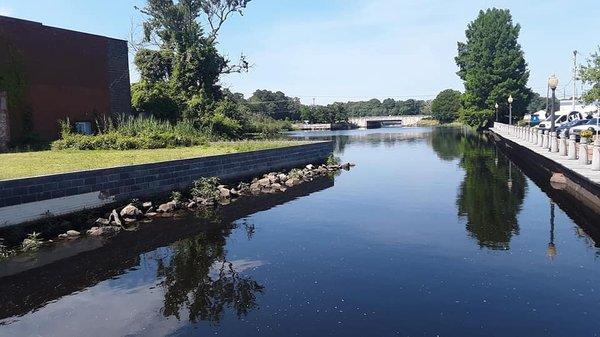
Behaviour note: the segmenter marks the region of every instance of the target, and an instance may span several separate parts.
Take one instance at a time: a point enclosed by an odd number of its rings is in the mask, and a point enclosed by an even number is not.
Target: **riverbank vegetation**
[[[245,140],[243,141],[234,141],[208,142],[202,145],[178,148],[150,149],[143,149],[129,150],[125,153],[120,150],[113,149],[107,150],[78,150],[44,151],[0,154],[0,180],[86,170],[147,163],[233,153],[259,150],[303,144],[305,142],[277,140]]]

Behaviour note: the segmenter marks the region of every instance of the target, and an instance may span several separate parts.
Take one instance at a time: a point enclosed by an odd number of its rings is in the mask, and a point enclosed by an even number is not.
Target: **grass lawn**
[[[154,162],[241,152],[281,147],[306,143],[298,141],[239,141],[237,142],[216,142],[203,146],[160,149],[128,150],[124,151],[116,150],[67,150],[12,153],[0,154],[0,180],[85,170]]]

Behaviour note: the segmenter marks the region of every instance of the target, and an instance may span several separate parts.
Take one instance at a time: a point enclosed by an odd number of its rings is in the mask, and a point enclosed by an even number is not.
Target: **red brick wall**
[[[18,53],[24,69],[26,85],[25,104],[30,113],[33,129],[43,140],[57,139],[59,130],[57,120],[69,117],[71,121],[93,121],[97,116],[110,113],[110,98],[108,66],[108,48],[109,38],[45,26],[39,23],[0,16],[0,32],[4,41],[8,41]],[[9,105],[12,139],[17,141],[23,132],[23,111],[13,111]],[[125,43],[125,41],[111,40]],[[126,82],[130,81],[127,75]]]

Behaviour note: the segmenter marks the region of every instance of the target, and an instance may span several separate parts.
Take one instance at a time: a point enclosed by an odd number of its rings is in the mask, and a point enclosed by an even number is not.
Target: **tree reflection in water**
[[[511,237],[519,233],[517,217],[521,209],[526,189],[526,178],[504,155],[498,155],[496,148],[485,144],[476,137],[464,137],[461,142],[463,156],[459,164],[465,171],[465,176],[459,191],[457,203],[459,216],[467,218],[467,230],[478,242],[479,246],[493,249],[508,249]]]
[[[466,228],[470,236],[476,239],[480,247],[492,249],[509,249],[509,244],[513,235],[518,235],[519,231],[517,216],[521,209],[527,186],[525,176],[503,155],[499,154],[496,147],[488,143],[485,136],[453,129],[438,128],[431,135],[430,144],[440,158],[444,160],[451,160],[460,159],[459,164],[465,171],[465,176],[459,190],[456,201],[459,216],[467,219]]]
[[[172,245],[173,253],[171,258],[160,261],[158,268],[158,276],[163,278],[161,285],[165,290],[163,313],[165,317],[173,316],[179,319],[182,312],[188,311],[188,318],[190,322],[205,321],[219,323],[223,316],[226,309],[231,309],[239,318],[246,315],[257,306],[256,296],[263,292],[264,287],[249,277],[240,274],[240,270],[236,270],[236,264],[226,260],[225,240],[236,226],[233,224],[206,232],[192,238],[182,240]]]

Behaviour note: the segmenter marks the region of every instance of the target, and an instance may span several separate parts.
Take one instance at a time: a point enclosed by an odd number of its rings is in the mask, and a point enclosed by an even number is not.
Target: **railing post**
[[[567,154],[567,147],[566,132],[563,132],[559,140],[559,151],[558,151],[560,156],[566,156]]]
[[[568,149],[567,153],[568,157],[569,160],[573,160],[577,159],[576,148],[576,136],[574,135],[570,135],[569,138],[568,145]]]
[[[579,153],[578,159],[580,164],[584,165],[588,165],[589,161],[588,160],[588,144],[587,146],[588,141],[586,137],[581,137],[578,151]]]
[[[558,141],[557,134],[556,132],[551,132],[551,147],[550,151],[554,153],[559,151]]]
[[[600,171],[600,139],[597,138],[594,142],[593,146],[592,155],[592,165],[591,169],[596,171]]]
[[[544,137],[543,132],[545,131],[541,130],[538,130],[538,141],[537,145],[540,147],[543,147],[543,139]]]

